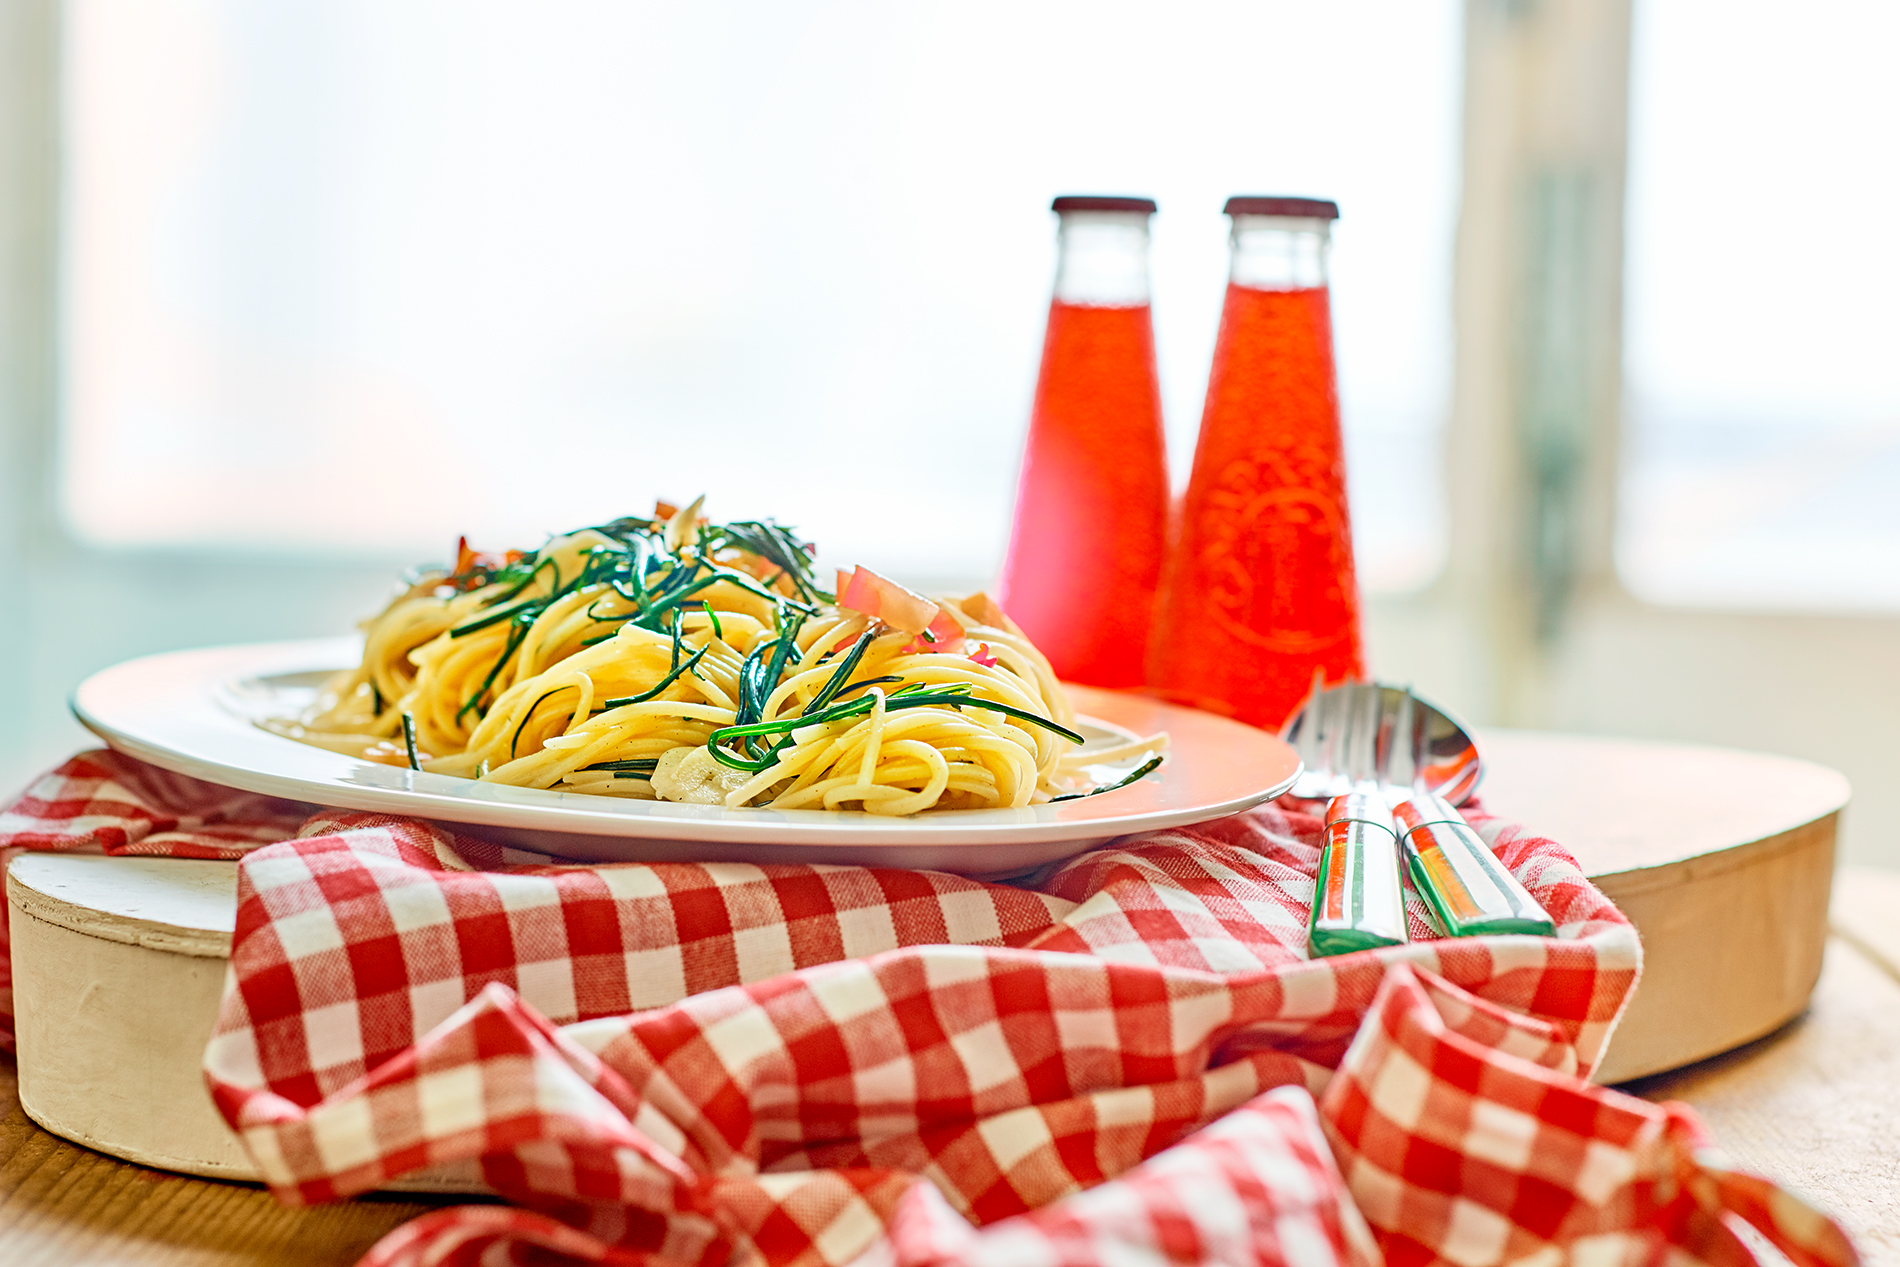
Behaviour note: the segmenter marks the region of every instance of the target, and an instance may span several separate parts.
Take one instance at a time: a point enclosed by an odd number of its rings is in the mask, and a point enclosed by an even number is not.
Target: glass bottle
[[[1181,512],[1149,664],[1149,685],[1160,695],[1278,731],[1321,679],[1329,686],[1364,675],[1358,594],[1353,564],[1330,323],[1327,257],[1335,203],[1280,197],[1234,197],[1224,209],[1231,218],[1231,269],[1192,472]]]
[[[1148,267],[1149,219],[1157,204],[1144,198],[1065,196],[1052,203],[1059,218],[1057,275],[1020,479],[1010,544],[998,590],[998,603],[1038,646],[1064,680],[1114,688],[1142,686],[1155,595],[1164,549],[1169,496],[1151,317]]]

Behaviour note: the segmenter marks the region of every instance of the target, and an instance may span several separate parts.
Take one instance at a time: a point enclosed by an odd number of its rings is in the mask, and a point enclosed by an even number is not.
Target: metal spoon
[[[1291,790],[1298,798],[1327,799],[1345,793],[1362,780],[1373,779],[1390,799],[1419,790],[1430,792],[1457,806],[1469,799],[1483,775],[1483,762],[1476,743],[1465,726],[1448,712],[1411,692],[1409,688],[1376,683],[1346,683],[1325,689],[1316,677],[1315,692],[1281,734],[1295,749],[1306,768]]]

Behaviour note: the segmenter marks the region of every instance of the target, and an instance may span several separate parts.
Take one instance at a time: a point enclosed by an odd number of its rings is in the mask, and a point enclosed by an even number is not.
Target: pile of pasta
[[[839,574],[835,592],[818,587],[809,546],[772,521],[708,522],[695,504],[567,533],[534,552],[480,555],[461,543],[455,566],[423,572],[382,613],[366,622],[363,661],[329,681],[306,714],[266,725],[298,741],[424,771],[526,787],[708,804],[909,815],[928,810],[1018,807],[1113,789],[1158,767],[1166,736],[1081,751],[1070,705],[1044,658],[986,595],[928,600],[863,568]],[[1146,754],[1149,760],[1109,784],[1090,783],[1082,769]]]

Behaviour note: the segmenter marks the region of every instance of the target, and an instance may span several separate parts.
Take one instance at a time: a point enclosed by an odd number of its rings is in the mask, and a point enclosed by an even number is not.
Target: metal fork
[[[1383,784],[1390,774],[1396,738],[1409,733],[1413,711],[1409,692],[1402,693],[1389,717],[1383,690],[1375,684],[1347,683],[1328,691],[1316,674],[1312,696],[1286,734],[1299,753],[1306,771],[1292,789],[1296,795],[1325,799],[1323,842],[1308,925],[1308,950],[1315,958],[1402,944],[1408,939],[1398,838]]]

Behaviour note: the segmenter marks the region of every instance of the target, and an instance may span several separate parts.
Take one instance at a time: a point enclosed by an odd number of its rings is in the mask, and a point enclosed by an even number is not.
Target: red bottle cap
[[[1260,215],[1314,218],[1330,220],[1339,218],[1339,209],[1334,201],[1293,197],[1249,195],[1237,195],[1229,198],[1224,208],[1225,215]]]
[[[1156,201],[1147,198],[1091,195],[1067,195],[1054,198],[1051,208],[1054,212],[1089,211],[1134,212],[1153,214],[1158,210]]]

